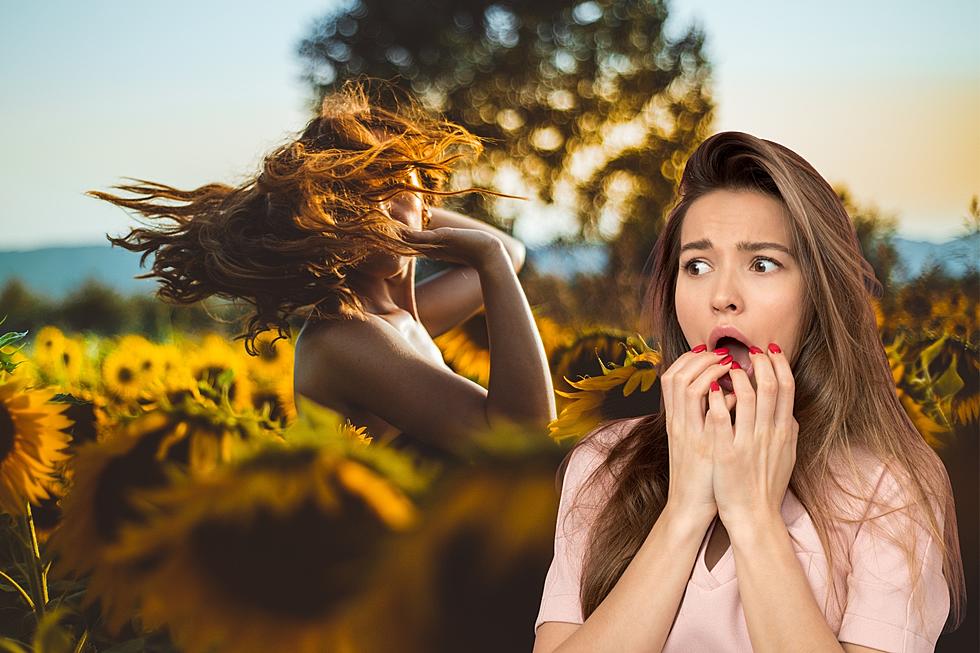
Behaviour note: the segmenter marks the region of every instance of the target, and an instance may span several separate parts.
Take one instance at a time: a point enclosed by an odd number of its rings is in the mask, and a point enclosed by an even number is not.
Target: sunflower
[[[235,409],[245,409],[251,405],[252,385],[245,362],[225,339],[215,334],[208,334],[203,338],[200,347],[189,356],[188,366],[193,377],[217,396],[226,390],[228,394],[228,400]]]
[[[33,347],[32,356],[39,366],[54,365],[62,353],[65,337],[62,331],[56,327],[52,326],[43,326],[36,334]]]
[[[900,388],[896,388],[896,393],[903,407],[919,432],[932,448],[938,450],[945,446],[946,440],[950,433],[949,429],[938,423],[923,410],[923,406],[907,393]]]
[[[550,360],[553,354],[557,349],[568,346],[574,339],[575,335],[573,331],[561,325],[554,320],[545,316],[535,315],[535,322],[541,338],[546,355]]]
[[[553,352],[550,362],[556,388],[564,388],[561,382],[564,378],[576,378],[596,376],[603,373],[603,360],[615,364],[623,364],[627,353],[623,344],[629,334],[621,331],[609,329],[593,329],[582,332],[568,345],[557,349]]]
[[[305,444],[271,444],[212,476],[144,495],[155,511],[148,523],[128,529],[107,557],[115,564],[132,566],[146,560],[155,561],[137,583],[144,626],[153,629],[167,625],[177,644],[190,653],[219,649],[241,652],[283,650],[299,652],[333,650],[347,640],[347,616],[363,589],[376,581],[377,566],[397,534],[412,529],[420,519],[416,508],[402,489],[366,464],[341,456],[329,447]]]
[[[66,407],[48,401],[54,396],[51,390],[24,389],[22,379],[14,377],[0,385],[0,510],[15,515],[25,514],[27,502],[37,503],[50,496],[49,491],[55,479],[53,474],[58,463],[68,457],[63,451],[69,443],[69,436],[60,430],[71,426],[70,420],[61,413]]]
[[[134,402],[146,396],[143,377],[138,360],[134,359],[129,348],[117,346],[107,354],[102,364],[102,377],[105,388],[114,399],[124,402]]]
[[[563,379],[579,392],[567,392],[556,390],[557,394],[570,400],[561,410],[558,418],[549,425],[551,436],[555,441],[582,436],[602,422],[611,419],[644,415],[654,411],[659,407],[659,385],[655,386],[662,355],[648,347],[640,335],[628,337],[625,346],[627,354],[622,366],[608,365],[599,359],[602,376],[585,377],[577,381],[567,378]],[[638,387],[641,393],[634,394]],[[617,390],[622,385],[622,391]]]
[[[74,338],[65,338],[60,358],[58,370],[66,384],[76,385],[81,380],[83,373],[85,360],[84,353],[84,345],[78,340]]]
[[[286,426],[294,421],[297,415],[295,406],[292,380],[291,376],[282,376],[277,379],[267,377],[256,380],[252,395],[253,407],[259,411],[268,411],[267,418],[271,421]]]
[[[489,336],[488,336],[485,312],[482,311],[461,324],[436,337],[434,341],[441,351],[447,363],[453,370],[485,387],[489,385],[490,365]]]
[[[58,554],[53,573],[62,577],[91,573],[85,600],[86,605],[99,598],[110,629],[117,632],[130,615],[135,599],[131,585],[139,569],[105,563],[104,553],[118,538],[123,527],[143,521],[142,509],[136,494],[142,490],[166,486],[171,480],[168,470],[174,466],[188,470],[193,477],[205,476],[234,455],[233,434],[214,422],[224,419],[234,419],[223,414],[219,407],[199,405],[192,415],[189,403],[185,406],[173,408],[171,412],[158,409],[133,418],[114,423],[102,441],[86,443],[79,447],[69,466],[70,487],[64,502],[61,523],[50,539],[50,546]]]
[[[259,384],[264,380],[277,381],[283,377],[292,378],[294,346],[288,338],[277,338],[278,334],[270,331],[265,331],[260,333],[256,339],[255,346],[259,355],[253,356],[246,353],[241,353],[254,380]]]

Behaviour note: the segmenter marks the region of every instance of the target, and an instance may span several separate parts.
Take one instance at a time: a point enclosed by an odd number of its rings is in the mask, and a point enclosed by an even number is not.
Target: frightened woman
[[[686,163],[677,201],[654,248],[643,316],[662,353],[660,410],[650,415],[600,425],[574,446],[558,472],[563,477],[553,557],[535,624],[535,653],[558,651],[773,651],[932,651],[945,623],[952,629],[960,623],[966,594],[952,491],[943,463],[918,432],[898,400],[870,298],[882,288],[861,252],[854,227],[834,190],[804,159],[784,146],[740,132],[722,132],[705,140]]]

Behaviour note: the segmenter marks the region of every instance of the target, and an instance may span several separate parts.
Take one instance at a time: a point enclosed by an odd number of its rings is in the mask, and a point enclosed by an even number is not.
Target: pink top
[[[904,511],[898,511],[875,522],[893,519],[898,529],[915,528],[918,532],[917,551],[924,551],[920,590],[925,595],[923,619],[914,610],[911,581],[902,551],[883,537],[874,537],[857,524],[839,524],[849,548],[850,573],[837,582],[845,608],[842,615],[831,595],[824,617],[839,640],[891,652],[932,652],[949,612],[950,600],[942,569],[941,553],[926,530],[912,521]],[[544,583],[543,596],[534,629],[547,620],[582,624],[583,618],[579,594],[584,542],[588,527],[604,499],[585,501],[585,510],[574,512],[561,529],[578,488],[604,458],[605,447],[643,418],[634,418],[601,430],[591,441],[575,450],[566,469],[558,511],[554,557]],[[725,651],[752,652],[752,648],[738,592],[734,554],[731,545],[709,572],[703,556],[717,518],[704,537],[674,625],[663,648],[663,653],[692,653]],[[828,589],[824,550],[808,513],[792,492],[788,489],[780,509],[798,558],[822,611]],[[867,458],[859,468],[872,470],[878,483],[877,502],[882,502],[900,489],[882,462]],[[872,514],[888,511],[874,505]],[[608,492],[608,483],[601,484],[601,488]]]

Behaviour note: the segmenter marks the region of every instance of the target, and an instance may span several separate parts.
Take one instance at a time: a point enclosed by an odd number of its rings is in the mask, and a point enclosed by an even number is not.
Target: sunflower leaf
[[[20,339],[25,338],[29,331],[24,331],[22,332],[10,332],[0,335],[0,348]]]
[[[73,647],[71,634],[60,626],[60,622],[71,613],[67,610],[59,607],[44,614],[39,622],[33,638],[33,646],[35,653],[69,653]]]
[[[6,651],[12,653],[30,653],[28,648],[18,641],[11,638],[0,637],[0,651]]]

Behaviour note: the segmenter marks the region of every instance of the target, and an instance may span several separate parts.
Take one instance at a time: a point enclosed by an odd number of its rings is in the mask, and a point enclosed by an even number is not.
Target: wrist
[[[710,514],[689,509],[679,508],[668,503],[661,512],[658,523],[663,522],[667,529],[683,537],[694,534],[703,534],[716,516],[716,511]]]
[[[472,266],[480,273],[488,273],[503,270],[508,270],[513,271],[513,265],[510,257],[502,242],[498,238],[493,238],[488,240],[487,244],[478,254],[472,262]]]
[[[764,531],[768,531],[780,526],[785,527],[781,513],[777,511],[759,511],[759,512],[731,515],[719,516],[732,541],[743,541],[757,537]]]

